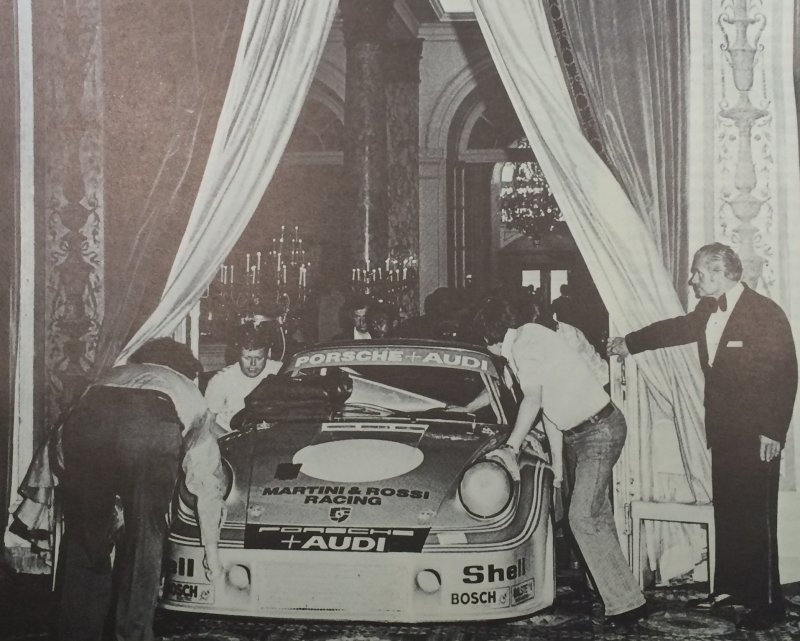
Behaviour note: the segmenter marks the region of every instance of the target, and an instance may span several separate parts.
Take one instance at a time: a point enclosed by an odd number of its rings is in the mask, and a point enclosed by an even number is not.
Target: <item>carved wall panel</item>
[[[43,328],[46,408],[44,419],[48,426],[81,390],[94,360],[96,343],[103,314],[103,131],[102,61],[100,0],[79,0],[79,2],[49,5],[40,16],[45,24],[38,65],[44,75],[45,90],[40,92],[41,132],[39,157],[44,159],[43,178],[44,290],[44,324]]]

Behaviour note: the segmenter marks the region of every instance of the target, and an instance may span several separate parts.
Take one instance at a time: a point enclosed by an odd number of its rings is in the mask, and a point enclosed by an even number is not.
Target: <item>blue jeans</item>
[[[609,416],[580,434],[570,434],[570,430],[564,431],[564,450],[568,476],[573,482],[568,518],[573,535],[604,604],[606,617],[631,610],[644,604],[645,599],[622,552],[616,530],[609,493],[612,477],[612,469],[619,457],[625,441],[627,431],[624,415],[616,408]]]

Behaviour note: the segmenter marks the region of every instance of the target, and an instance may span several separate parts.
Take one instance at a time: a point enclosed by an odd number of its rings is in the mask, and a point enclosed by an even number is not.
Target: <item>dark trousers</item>
[[[89,391],[64,426],[63,443],[65,468],[63,490],[65,527],[61,587],[58,603],[58,633],[61,641],[94,641],[102,638],[112,603],[112,569],[110,559],[115,496],[120,496],[124,511],[125,531],[115,553],[115,638],[121,640],[148,640],[153,638],[152,626],[158,591],[167,512],[178,474],[182,444],[181,427],[170,400],[156,391],[101,387]]]
[[[716,535],[716,558],[715,591],[730,594],[737,602],[750,607],[782,606],[783,601],[778,566],[777,512],[780,459],[775,459],[767,464],[759,459],[759,445],[757,440],[744,447],[713,447],[712,452],[712,482]]]

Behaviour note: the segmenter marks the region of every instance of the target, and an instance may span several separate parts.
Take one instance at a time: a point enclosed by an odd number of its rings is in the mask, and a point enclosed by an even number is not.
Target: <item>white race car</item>
[[[551,509],[551,474],[542,436],[530,435],[520,457],[520,480],[515,480],[501,461],[484,456],[507,438],[516,407],[512,389],[506,385],[499,360],[477,347],[443,342],[396,340],[321,344],[295,354],[278,375],[269,377],[247,398],[247,407],[237,417],[241,429],[219,440],[230,481],[220,545],[225,576],[212,583],[206,579],[197,524],[188,491],[179,492],[166,551],[161,607],[173,610],[257,617],[403,622],[487,620],[527,616],[551,605],[554,598],[554,563]],[[486,401],[481,409],[466,411],[479,397]]]

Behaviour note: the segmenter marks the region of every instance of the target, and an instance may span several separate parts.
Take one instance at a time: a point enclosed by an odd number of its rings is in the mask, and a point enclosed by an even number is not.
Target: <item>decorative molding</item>
[[[480,42],[484,42],[484,38],[477,22],[467,23],[453,23],[442,22],[438,23],[426,23],[420,26],[418,36],[426,41],[437,42],[471,41],[476,40]]]
[[[394,13],[398,20],[407,30],[409,35],[416,36],[420,27],[420,23],[414,13],[408,5],[406,0],[395,0],[394,5]]]
[[[450,80],[442,90],[435,104],[421,140],[423,147],[434,149],[438,148],[447,149],[451,126],[456,113],[464,100],[480,85],[486,82],[488,78],[497,77],[497,71],[490,54],[487,50],[483,57],[478,60],[473,61]]]
[[[444,3],[440,0],[429,0],[430,4],[440,21],[451,22],[476,21],[474,11],[468,10],[470,4],[468,1],[462,2],[458,5],[459,10],[455,11],[449,10],[445,8]],[[446,4],[453,6],[452,1]]]
[[[61,11],[54,11],[49,26],[52,31],[47,48],[49,83],[53,88],[43,106],[45,113],[44,156],[50,160],[45,167],[44,193],[45,207],[45,324],[44,329],[47,409],[44,420],[50,425],[83,388],[95,358],[95,351],[104,308],[103,267],[103,125],[101,0],[80,0],[75,4],[61,5]]]
[[[714,235],[718,240],[731,244],[740,255],[744,268],[743,281],[773,297],[776,293],[779,234],[775,208],[775,189],[778,178],[775,160],[775,142],[776,138],[772,78],[769,72],[774,47],[763,44],[769,43],[777,26],[768,19],[761,2],[757,0],[724,0],[717,11],[714,20],[718,27],[713,33],[714,61],[719,80],[715,82],[714,103],[716,107],[715,134],[716,147],[714,211]]]

